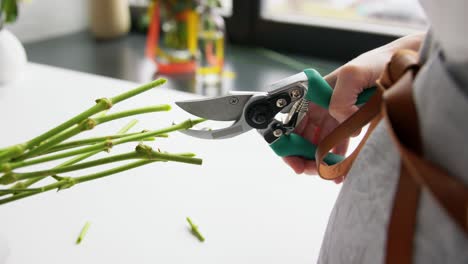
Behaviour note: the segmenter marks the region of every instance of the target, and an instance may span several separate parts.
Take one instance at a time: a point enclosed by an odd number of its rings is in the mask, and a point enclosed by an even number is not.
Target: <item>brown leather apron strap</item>
[[[388,89],[402,77],[407,71],[412,71],[415,75],[420,68],[418,54],[411,50],[399,50],[394,54],[389,62],[386,67],[385,70],[378,80],[378,84],[386,90]]]
[[[460,228],[468,235],[468,188],[463,182],[456,178],[451,176],[445,171],[417,155],[405,147],[402,147],[401,151],[403,159],[408,166],[411,175],[421,181],[421,185],[427,188],[429,191],[446,211]]]
[[[416,223],[417,211],[421,187],[412,178],[408,173],[408,171],[404,164],[402,164],[400,170],[400,174],[394,198],[393,205],[389,221],[387,235],[386,250],[385,263],[392,264],[411,264],[413,255],[413,239]]]
[[[394,196],[393,205],[387,231],[386,258],[386,264],[411,264],[413,257],[413,240],[417,216],[418,205],[421,189],[421,184],[412,175],[409,165],[401,155],[400,173],[397,188]],[[383,96],[382,112],[388,128],[389,133],[401,154],[400,145],[398,136],[394,133],[400,129],[411,129],[412,133],[408,135],[406,142],[414,147],[421,153],[421,144],[419,134],[418,121],[415,107],[412,100],[412,87],[415,71],[409,70],[392,85],[390,89],[385,92]],[[377,84],[382,87],[381,78]]]
[[[320,177],[330,180],[346,175],[351,167],[358,154],[370,135],[381,119],[380,110],[380,106],[382,103],[382,97],[383,89],[377,89],[375,95],[357,112],[341,124],[318,144],[316,155],[316,161],[323,161],[324,157],[329,153],[335,145],[350,137],[354,132],[371,122],[371,123],[363,139],[355,150],[349,156],[339,163],[329,166],[321,162],[317,162],[317,167]]]
[[[424,159],[422,155],[422,145],[419,134],[419,123],[413,99],[412,88],[412,84],[413,76],[408,72],[384,94],[384,98],[382,108],[382,112],[388,125],[390,134],[401,155],[402,163],[404,163],[414,181],[420,185],[426,187],[457,224],[468,234],[468,187],[462,182],[456,178],[451,176],[439,167]]]

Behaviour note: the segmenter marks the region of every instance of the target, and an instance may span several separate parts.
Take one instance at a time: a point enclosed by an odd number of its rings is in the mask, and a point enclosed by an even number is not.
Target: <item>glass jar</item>
[[[163,7],[161,11],[162,19],[161,27],[162,33],[160,45],[160,49],[158,52],[158,60],[167,63],[181,62],[190,60],[192,56],[191,56],[188,45],[188,24],[189,22],[185,10],[175,14],[173,11]]]
[[[195,59],[197,38],[196,37],[197,32],[198,16],[195,11],[198,2],[191,0],[182,0],[177,1],[165,0],[160,0],[155,3],[160,5],[161,25],[161,40],[155,51],[158,70],[161,73],[186,73],[195,71]]]
[[[199,16],[198,36],[197,71],[197,82],[201,82],[205,85],[211,85],[220,84],[222,80],[222,75],[224,63],[225,30],[225,26],[223,18],[218,12],[220,7],[219,1],[215,0],[206,0],[201,2],[198,12]]]

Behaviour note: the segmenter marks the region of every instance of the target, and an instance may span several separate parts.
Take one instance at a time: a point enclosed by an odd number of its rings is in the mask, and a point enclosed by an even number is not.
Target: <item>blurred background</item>
[[[18,2],[19,12],[17,22],[4,26],[24,44],[29,61],[136,82],[146,82],[160,76],[168,78],[170,88],[211,96],[224,94],[229,90],[268,90],[268,84],[310,67],[315,68],[324,75],[361,53],[391,41],[401,36],[425,30],[427,26],[425,18],[417,0],[212,0],[189,1],[185,0],[31,0]]]

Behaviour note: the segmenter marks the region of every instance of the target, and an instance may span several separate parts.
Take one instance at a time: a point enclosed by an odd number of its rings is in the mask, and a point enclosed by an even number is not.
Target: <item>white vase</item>
[[[21,43],[12,33],[5,29],[1,29],[0,32],[0,85],[5,84],[14,80],[18,78],[24,71],[27,62],[26,53]]]

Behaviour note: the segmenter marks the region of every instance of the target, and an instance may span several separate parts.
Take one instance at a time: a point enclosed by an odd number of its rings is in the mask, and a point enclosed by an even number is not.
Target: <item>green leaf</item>
[[[18,11],[17,4],[16,0],[3,0],[0,7],[0,13],[4,14],[5,15],[5,19],[4,19],[6,23],[11,23],[15,21],[17,19],[18,15]]]

